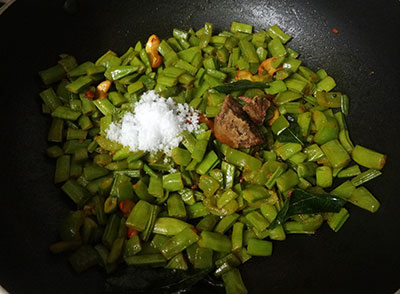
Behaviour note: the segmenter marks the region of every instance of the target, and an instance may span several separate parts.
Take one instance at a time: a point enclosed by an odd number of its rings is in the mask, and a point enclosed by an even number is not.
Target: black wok
[[[289,45],[302,54],[301,58],[305,64],[315,69],[323,67],[337,80],[338,88],[351,96],[351,111],[348,121],[353,141],[388,154],[388,162],[384,169],[384,175],[366,185],[382,203],[380,210],[374,215],[353,206],[349,206],[351,217],[339,233],[334,233],[325,225],[313,236],[289,236],[285,242],[275,242],[273,256],[269,258],[254,258],[242,267],[242,275],[250,293],[393,293],[400,288],[399,219],[400,198],[397,191],[400,170],[399,141],[399,55],[400,2],[395,0],[380,2],[371,0],[357,1],[277,1],[240,1],[210,0],[206,1],[78,0],[78,7],[69,6],[69,13],[63,8],[64,0],[28,1],[19,0],[0,17],[0,86],[1,119],[0,146],[1,150],[0,221],[0,285],[11,293],[102,293],[105,275],[94,269],[78,276],[70,268],[64,256],[52,256],[48,251],[48,245],[57,240],[57,228],[62,218],[74,206],[52,182],[55,163],[44,155],[49,120],[41,114],[38,92],[42,88],[36,72],[55,64],[59,53],[69,53],[76,56],[79,61],[93,60],[109,49],[121,53],[139,39],[143,41],[154,32],[165,38],[170,35],[174,27],[199,29],[206,21],[212,22],[216,30],[228,29],[232,20],[250,23],[260,30],[276,23],[295,38]],[[223,289],[215,289],[203,282],[196,286],[192,293],[224,293]],[[331,33],[334,26],[340,31],[338,35]]]

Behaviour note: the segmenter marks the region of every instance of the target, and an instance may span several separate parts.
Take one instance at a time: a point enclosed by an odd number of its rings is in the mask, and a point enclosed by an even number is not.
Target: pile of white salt
[[[134,112],[127,112],[119,122],[112,122],[106,132],[106,137],[123,145],[128,147],[132,151],[136,151],[140,150],[153,152],[158,151],[163,151],[168,154],[173,148],[177,147],[182,139],[179,135],[181,132],[186,130],[190,132],[196,131],[199,127],[199,115],[193,108],[186,104],[181,104],[177,103],[171,98],[164,98],[152,91],[148,91],[142,95],[140,101],[136,103]]]

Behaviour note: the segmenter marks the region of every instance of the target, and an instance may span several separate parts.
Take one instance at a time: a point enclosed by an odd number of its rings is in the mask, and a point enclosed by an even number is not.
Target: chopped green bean
[[[122,266],[164,267],[174,272],[195,270],[199,273],[212,273],[223,280],[227,294],[247,293],[237,267],[254,256],[271,256],[273,240],[286,240],[286,234],[314,234],[324,221],[336,233],[349,218],[349,210],[342,205],[349,202],[371,212],[377,212],[380,202],[362,185],[380,175],[387,156],[353,143],[344,117],[349,114],[350,101],[347,95],[335,90],[336,82],[323,68],[317,71],[304,65],[297,52],[287,46],[291,37],[276,24],[253,33],[253,25],[233,21],[230,30],[216,34],[211,23],[207,23],[197,31],[174,28],[171,36],[161,40],[153,34],[145,45],[140,41],[120,55],[110,50],[95,61],[88,61],[78,64],[74,56],[62,54],[57,65],[38,73],[46,87],[39,93],[41,110],[52,118],[48,136],[49,146],[45,153],[56,162],[54,181],[77,206],[63,221],[59,232],[61,240],[49,246],[53,253],[73,251],[69,262],[78,273],[98,264],[109,274]],[[180,133],[169,150],[154,151],[158,146],[136,150],[129,144],[111,140],[114,126],[118,126],[127,113],[135,114],[143,93],[150,90],[179,105],[178,112],[199,111],[191,117],[179,118],[191,131],[176,128]],[[229,136],[249,137],[254,134],[260,140],[257,145],[246,139],[250,147],[234,148],[220,141],[215,131],[226,99],[226,92],[238,101],[238,109],[231,108],[225,117],[230,121],[224,129]],[[168,131],[160,127],[159,134],[147,134],[147,138],[164,134]],[[254,116],[260,116],[261,125],[253,124]],[[336,178],[349,178],[338,186]],[[149,123],[160,118],[148,116]]]
[[[380,205],[379,201],[364,187],[361,186],[353,191],[353,192],[348,200],[350,202],[355,205],[367,210],[373,213],[377,211],[379,209]]]
[[[373,169],[378,169],[378,170],[382,169],[385,164],[386,160],[386,156],[366,148],[359,145],[356,145],[352,153],[352,157],[354,161],[355,161],[359,164],[365,167]]]

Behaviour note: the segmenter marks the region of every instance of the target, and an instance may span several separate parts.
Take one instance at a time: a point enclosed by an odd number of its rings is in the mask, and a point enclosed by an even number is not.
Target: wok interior
[[[313,69],[325,68],[337,81],[337,89],[349,94],[351,111],[347,120],[352,138],[356,142],[388,154],[388,162],[383,175],[368,186],[382,203],[381,209],[373,215],[356,207],[350,207],[351,218],[337,235],[324,225],[315,236],[291,236],[284,242],[274,242],[274,252],[271,258],[255,258],[242,266],[242,276],[250,293],[266,292],[271,293],[351,293],[392,293],[400,287],[398,280],[399,255],[397,251],[398,237],[395,217],[400,200],[395,194],[395,171],[399,170],[400,159],[396,150],[399,145],[398,124],[399,62],[395,60],[400,48],[394,41],[399,26],[399,3],[388,3],[378,6],[375,1],[338,2],[334,1],[217,1],[197,2],[185,0],[174,3],[161,1],[79,1],[76,13],[71,15],[63,10],[64,0],[36,2],[17,2],[0,17],[2,30],[1,61],[1,75],[4,82],[0,90],[2,107],[0,140],[5,162],[2,171],[1,223],[2,227],[0,284],[11,293],[71,293],[102,293],[105,275],[99,271],[91,270],[79,276],[71,271],[65,256],[52,256],[48,251],[48,245],[57,239],[57,226],[73,205],[53,182],[54,162],[44,156],[49,119],[41,114],[38,93],[42,88],[36,72],[55,64],[60,53],[68,53],[77,57],[78,61],[94,60],[109,49],[122,53],[138,40],[145,41],[149,35],[155,33],[164,38],[171,35],[173,27],[198,29],[207,21],[212,22],[216,30],[228,29],[233,20],[251,24],[258,30],[277,23],[294,38],[289,45],[301,54],[302,61]],[[194,288],[193,293],[224,293],[223,289],[216,290],[204,282]],[[333,26],[339,29],[338,36],[331,32]]]

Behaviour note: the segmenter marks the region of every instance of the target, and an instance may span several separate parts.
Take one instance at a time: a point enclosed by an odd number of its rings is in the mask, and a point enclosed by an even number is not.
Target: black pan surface
[[[301,53],[303,62],[314,69],[324,68],[337,80],[337,89],[347,93],[351,99],[351,110],[348,121],[353,141],[388,154],[388,162],[384,169],[384,175],[366,185],[382,203],[380,210],[373,215],[349,204],[351,216],[339,233],[334,233],[325,225],[313,236],[289,236],[285,242],[274,242],[273,256],[269,258],[254,258],[240,268],[249,293],[393,293],[400,288],[399,219],[400,198],[398,194],[400,163],[399,111],[400,75],[399,55],[400,2],[394,0],[379,2],[373,0],[341,1],[322,0],[318,1],[258,1],[254,0],[242,1],[211,0],[205,1],[81,0],[67,12],[63,8],[64,0],[25,1],[19,0],[0,17],[0,112],[1,184],[0,208],[0,284],[11,293],[103,293],[105,275],[94,269],[79,276],[72,272],[64,256],[52,256],[48,251],[48,245],[57,239],[57,228],[62,218],[73,206],[53,182],[54,162],[44,155],[49,119],[41,114],[38,93],[42,88],[36,72],[52,65],[57,61],[59,53],[68,53],[76,56],[79,61],[94,60],[109,49],[122,53],[139,39],[145,41],[150,34],[156,33],[161,37],[168,37],[174,27],[199,29],[206,21],[213,22],[215,30],[227,29],[233,20],[253,24],[258,30],[276,23],[295,38],[289,45]],[[201,282],[193,289],[193,293],[224,293],[224,289],[215,289]],[[339,29],[338,36],[332,33],[333,26]]]

